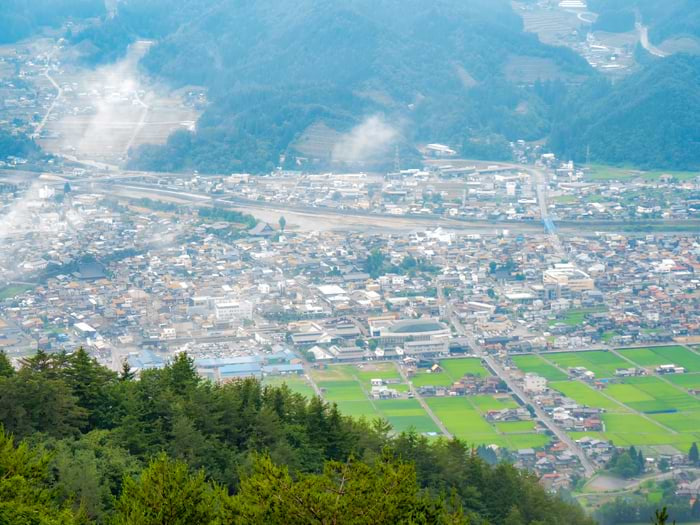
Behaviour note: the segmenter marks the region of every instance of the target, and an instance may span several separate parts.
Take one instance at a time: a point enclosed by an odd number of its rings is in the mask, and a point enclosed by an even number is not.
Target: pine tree
[[[700,461],[700,454],[698,450],[697,442],[693,442],[691,446],[689,451],[688,458],[691,463],[695,465]]]
[[[661,511],[657,510],[653,521],[653,525],[667,525],[669,518],[666,506]],[[676,523],[674,520],[673,525]]]
[[[74,513],[68,508],[57,504],[55,491],[49,487],[49,455],[32,449],[24,442],[16,446],[11,436],[0,426],[0,523],[6,524],[70,525],[84,522],[84,516]]]
[[[135,374],[132,370],[130,365],[128,359],[124,359],[122,365],[122,369],[119,378],[120,380],[125,382],[133,380],[135,378]]]
[[[0,377],[10,377],[15,374],[15,370],[5,352],[0,350]]]
[[[224,521],[228,496],[217,486],[206,482],[203,471],[192,475],[185,464],[168,459],[166,455],[162,454],[151,462],[138,480],[129,477],[125,478],[123,492],[116,505],[116,513],[112,521],[113,525],[189,525],[193,524],[212,525],[230,522]]]
[[[201,381],[194,364],[194,359],[190,358],[186,351],[177,355],[172,364],[166,369],[170,385],[174,392],[179,393],[183,393],[196,385]]]

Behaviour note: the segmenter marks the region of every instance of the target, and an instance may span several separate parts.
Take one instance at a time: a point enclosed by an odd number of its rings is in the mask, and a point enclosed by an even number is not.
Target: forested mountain
[[[284,387],[264,388],[253,379],[219,386],[199,379],[192,361],[183,353],[166,369],[145,371],[137,381],[126,367],[120,375],[102,368],[81,349],[72,355],[39,353],[25,361],[20,371],[13,370],[4,354],[0,354],[0,456],[0,522],[51,525],[103,523],[118,524],[297,524],[320,523],[390,525],[397,523],[430,524],[591,525],[580,509],[544,492],[532,475],[505,464],[489,465],[476,452],[460,441],[429,440],[412,433],[390,436],[388,423],[349,419],[317,398],[308,400]]]
[[[105,0],[3,0],[0,6],[0,44],[11,43],[30,36],[43,26],[55,26],[63,23],[68,17],[85,18],[105,15]]]
[[[76,41],[90,39],[97,51],[89,60],[111,59],[120,44],[138,36],[159,40],[141,63],[150,73],[169,80],[174,85],[204,85],[210,89],[211,106],[198,124],[198,132],[192,136],[182,133],[165,148],[145,148],[133,154],[133,163],[141,167],[170,169],[192,167],[207,171],[238,169],[268,169],[278,163],[280,154],[291,151],[309,125],[321,122],[341,133],[377,114],[406,145],[425,140],[461,144],[465,139],[494,134],[502,139],[540,139],[549,132],[548,108],[530,86],[539,78],[580,82],[592,73],[585,61],[570,50],[545,46],[534,35],[523,33],[522,22],[505,0],[393,0],[340,2],[325,0],[262,0],[248,3],[235,0],[188,0],[174,4],[160,0],[127,0],[120,4],[118,15],[96,28],[76,37]]]
[[[647,168],[700,169],[700,101],[700,56],[677,55],[653,62],[639,74],[630,77],[614,86],[600,80],[589,83],[572,92],[569,97],[559,103],[560,108],[552,136],[552,146],[558,151],[577,160],[585,160],[589,148],[591,161],[636,165]]]

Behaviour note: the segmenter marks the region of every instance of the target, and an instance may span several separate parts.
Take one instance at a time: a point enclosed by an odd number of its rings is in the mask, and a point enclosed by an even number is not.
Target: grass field
[[[575,309],[567,311],[563,319],[550,320],[549,324],[551,327],[559,323],[562,323],[568,326],[578,326],[584,323],[586,316],[593,313],[600,313],[608,310],[604,307],[599,308]]]
[[[561,382],[552,382],[550,386],[582,405],[604,409],[610,412],[629,412],[629,409],[616,403],[599,392],[593,389],[587,385],[576,381],[563,381]]]
[[[364,365],[355,367],[354,375],[355,375],[364,382],[365,381],[369,383],[372,379],[381,379],[385,380],[396,379],[402,379],[394,363],[377,363],[375,364]]]
[[[605,351],[587,351],[585,352],[576,352],[556,353],[546,354],[544,357],[548,360],[552,361],[564,369],[581,366],[593,372],[597,378],[613,377],[616,369],[621,368],[629,368],[630,364],[611,352]]]
[[[643,367],[654,367],[666,364],[674,364],[686,368],[688,372],[700,372],[700,356],[681,346],[668,346],[666,347],[658,347],[627,349],[617,350],[621,355]]]
[[[449,398],[429,398],[425,400],[436,415],[444,424],[451,433],[469,443],[477,445],[481,444],[488,445],[493,444],[515,450],[523,448],[541,448],[549,442],[550,438],[545,435],[535,433],[536,425],[535,421],[523,421],[492,424],[485,419],[486,411],[507,408],[514,408],[518,406],[510,396],[476,396],[465,398],[461,397]]]
[[[311,371],[311,376],[316,384],[322,391],[324,399],[337,404],[342,413],[354,417],[385,418],[397,433],[413,428],[420,433],[440,433],[439,428],[416,399],[371,400],[367,397],[372,379],[379,378],[386,380],[401,379],[394,363],[371,363],[360,367],[353,365],[339,365]],[[511,395],[484,395],[470,397],[426,398],[426,402],[451,433],[471,444],[497,445],[515,450],[522,448],[540,448],[549,442],[549,437],[535,432],[536,422],[517,422],[495,425],[486,420],[487,411],[519,407]],[[415,385],[449,385],[466,374],[487,376],[488,372],[477,358],[463,358],[442,360],[443,373],[431,374],[421,370],[413,380]],[[295,383],[289,387],[300,391],[305,388],[313,394],[311,387],[301,378],[295,378]],[[408,385],[391,385],[400,390]],[[277,380],[270,380],[270,384],[276,384]]]
[[[551,381],[563,380],[567,379],[567,375],[545,361],[540,357],[536,355],[513,356],[513,361],[518,368],[524,372],[529,373],[534,373]]]
[[[33,287],[28,285],[11,285],[13,286],[8,286],[0,290],[0,300],[8,299],[13,298],[26,292],[33,289]]]

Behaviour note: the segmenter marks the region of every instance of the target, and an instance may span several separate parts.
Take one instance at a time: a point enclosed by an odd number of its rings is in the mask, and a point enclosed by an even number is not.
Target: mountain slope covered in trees
[[[144,371],[137,381],[127,368],[119,375],[102,368],[81,349],[72,355],[39,353],[14,372],[4,354],[0,354],[0,445],[0,522],[50,525],[99,523],[122,524],[283,524],[331,523],[346,524],[392,524],[397,523],[591,525],[580,509],[544,492],[532,475],[506,464],[490,465],[463,442],[442,440],[430,441],[411,432],[392,437],[385,421],[352,420],[317,398],[307,400],[284,387],[264,388],[253,379],[219,386],[199,379],[191,360],[184,354],[163,370]]]
[[[559,103],[560,111],[552,135],[552,147],[566,156],[582,161],[586,158],[589,149],[591,161],[621,164],[633,164],[639,167],[695,170],[700,169],[700,128],[697,124],[700,119],[700,56],[675,55],[669,58],[654,61],[640,73],[612,86],[603,81],[592,82],[572,92],[569,97]]]
[[[343,133],[371,116],[379,115],[397,132],[399,142],[436,141],[459,144],[466,138],[494,135],[504,139],[540,139],[549,132],[548,108],[530,86],[539,78],[579,82],[593,73],[585,61],[570,50],[545,46],[532,34],[523,33],[522,22],[505,0],[439,0],[431,2],[404,0],[333,2],[325,0],[261,0],[249,3],[230,0],[189,0],[176,4],[159,0],[121,2],[117,16],[85,34],[76,36],[76,41],[89,38],[98,52],[90,60],[112,59],[118,43],[138,36],[154,38],[158,41],[141,63],[147,71],[176,85],[206,85],[212,102],[193,135],[178,133],[165,148],[144,148],[133,153],[133,165],[148,168],[196,168],[206,171],[241,169],[265,170],[278,164],[280,154],[293,153],[295,143],[310,125],[321,122]]]

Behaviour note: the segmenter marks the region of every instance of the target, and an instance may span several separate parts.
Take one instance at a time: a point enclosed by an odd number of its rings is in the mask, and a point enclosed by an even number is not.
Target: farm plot
[[[518,405],[510,395],[499,396],[479,395],[481,396],[474,396],[469,398],[470,402],[480,411],[483,413],[493,410],[499,410],[517,408]]]
[[[428,386],[451,386],[452,384],[468,374],[476,375],[482,377],[486,377],[490,375],[488,371],[483,366],[480,359],[476,358],[462,358],[458,359],[447,359],[441,360],[439,364],[443,370],[442,372],[432,373],[426,370],[419,370],[412,379],[413,384],[417,387]]]
[[[665,379],[678,386],[690,390],[700,390],[700,374],[674,374],[672,375],[667,375]]]
[[[298,393],[304,396],[308,399],[312,398],[315,394],[315,393],[311,385],[302,377],[297,376],[273,377],[268,376],[262,382],[263,386],[280,386],[284,384],[293,392]]]
[[[548,363],[538,355],[524,355],[513,357],[513,361],[518,368],[524,372],[529,373],[534,373],[551,381],[565,380],[567,379],[567,375]]]
[[[550,386],[581,405],[596,408],[604,409],[609,412],[631,412],[628,408],[621,405],[585,384],[577,381],[564,381],[560,382],[552,382]]]
[[[616,370],[620,368],[629,368],[630,364],[613,353],[606,351],[586,351],[584,352],[573,352],[553,353],[544,355],[545,359],[549,360],[555,363],[560,367],[564,369],[576,367],[583,367],[595,374],[596,378],[606,378],[613,377]]]
[[[680,451],[685,451],[692,442],[697,440],[697,436],[689,433],[675,433],[653,421],[649,420],[637,415],[607,414],[603,416],[606,428],[605,437],[618,446],[640,446],[657,447],[670,445]]]
[[[499,432],[507,434],[511,434],[515,433],[519,434],[524,433],[531,433],[536,429],[536,425],[535,421],[516,421],[510,422],[496,423],[496,427]]]
[[[490,375],[488,371],[484,367],[479,358],[461,358],[459,359],[446,359],[440,361],[440,365],[446,373],[452,377],[456,381],[468,374],[475,375],[482,377],[486,377]]]
[[[700,401],[692,396],[656,377],[646,377],[627,378],[623,384],[611,385],[606,391],[610,396],[638,411],[648,413],[657,413],[675,411],[685,411],[700,410]]]
[[[678,413],[661,414],[657,414],[650,416],[656,421],[667,427],[671,428],[677,432],[689,432],[700,433],[700,412],[676,412]]]
[[[419,433],[440,433],[439,429],[417,401],[412,399],[404,400],[381,400],[374,403],[385,418],[392,426],[396,432],[401,432],[406,431],[412,428]]]
[[[681,346],[668,346],[666,347],[657,347],[626,349],[617,350],[621,355],[643,367],[648,368],[668,364],[674,364],[686,368],[688,372],[696,372],[700,371],[700,355],[697,354]]]
[[[477,444],[507,446],[505,438],[497,433],[494,427],[484,420],[479,412],[469,402],[467,398],[461,397],[451,398],[427,398],[426,401],[431,409],[453,435],[470,443]]]
[[[431,398],[425,399],[435,414],[443,423],[451,433],[469,443],[487,445],[494,444],[514,450],[525,448],[541,448],[551,440],[548,436],[536,433],[536,421],[522,421],[498,423],[494,425],[486,420],[485,415],[489,410],[498,410],[517,407],[517,403],[509,396],[475,396],[473,397]]]

